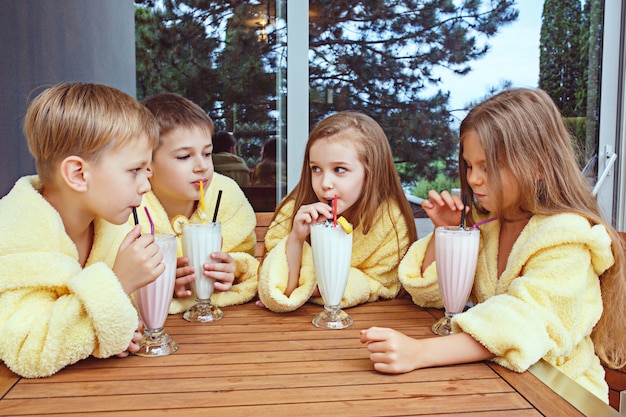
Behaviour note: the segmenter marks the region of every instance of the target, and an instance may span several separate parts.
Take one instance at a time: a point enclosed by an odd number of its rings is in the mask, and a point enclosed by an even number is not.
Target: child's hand
[[[139,320],[137,329],[135,331],[129,345],[125,351],[118,354],[115,356],[120,358],[127,357],[130,353],[134,353],[139,351],[140,347],[139,342],[140,344],[143,334],[143,323]]]
[[[153,281],[164,272],[165,266],[162,262],[163,257],[151,234],[147,234],[141,235],[141,230],[139,226],[135,226],[122,242],[118,251],[113,269],[125,292],[129,294]]]
[[[188,259],[187,257],[178,257],[177,262],[176,277],[174,291],[174,297],[179,298],[187,298],[192,296],[192,292],[190,288],[189,284],[196,279],[192,266],[189,266]]]
[[[214,285],[214,289],[217,291],[227,291],[231,289],[235,278],[234,274],[235,268],[234,260],[227,252],[212,252],[210,258],[218,262],[208,262],[203,265],[204,269],[204,275],[215,280]]]
[[[444,190],[439,194],[434,189],[428,192],[428,199],[422,202],[422,207],[433,223],[435,227],[442,226],[456,225],[460,224],[462,211],[464,206],[462,201],[458,196],[450,194],[449,192]]]
[[[374,362],[374,367],[377,371],[396,374],[409,372],[418,368],[418,362],[417,357],[419,353],[419,341],[392,329],[386,328],[372,327],[366,330],[361,330],[360,335],[360,339],[361,343],[367,344],[367,348],[370,353],[370,360]]]
[[[296,213],[293,220],[291,235],[300,242],[304,242],[310,233],[310,228],[311,224],[325,221],[332,218],[332,208],[327,204],[320,202],[301,206]]]

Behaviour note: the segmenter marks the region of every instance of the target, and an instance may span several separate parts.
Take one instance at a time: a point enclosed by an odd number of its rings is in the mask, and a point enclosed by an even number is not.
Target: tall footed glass
[[[445,316],[432,326],[432,331],[439,335],[451,335],[451,317],[463,311],[469,297],[473,284],[477,261],[480,237],[480,231],[476,228],[462,228],[458,226],[443,226],[435,228],[435,247],[436,267],[440,291],[445,309]]]
[[[345,231],[338,223],[335,227],[331,222],[311,225],[311,241],[316,279],[322,297],[324,301],[324,310],[316,315],[312,321],[316,327],[328,329],[341,329],[346,328],[353,324],[352,318],[340,308],[340,303],[345,291],[349,274],[352,251],[352,234]]]
[[[177,242],[175,236],[170,234],[156,234],[155,239],[163,258],[165,270],[156,280],[134,292],[135,303],[144,325],[144,333],[140,344],[140,348],[136,355],[148,357],[169,355],[178,349],[178,344],[171,336],[164,332],[164,326],[170,307],[175,283]]]
[[[207,262],[214,262],[210,257],[210,253],[220,251],[222,244],[221,224],[217,222],[209,223],[189,223],[183,225],[182,236],[183,255],[189,259],[189,264],[193,266],[196,279],[190,284],[195,298],[195,304],[184,313],[183,318],[188,321],[195,322],[213,322],[223,318],[223,313],[220,308],[212,304],[211,297],[214,291],[214,280],[203,275],[203,264]]]

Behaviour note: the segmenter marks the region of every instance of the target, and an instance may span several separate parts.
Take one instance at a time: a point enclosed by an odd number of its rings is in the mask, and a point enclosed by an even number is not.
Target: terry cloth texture
[[[39,194],[40,183],[37,176],[22,177],[7,195],[0,200],[0,358],[13,372],[28,378],[48,376],[67,366],[91,355],[102,358],[126,351],[139,321],[134,306],[111,269],[120,244],[130,229],[128,225],[116,226],[99,219],[94,222],[94,240],[91,252],[84,268],[79,263],[77,247],[66,233],[60,214]]]
[[[590,335],[603,310],[599,278],[614,262],[610,237],[602,225],[591,226],[584,217],[570,213],[549,216],[533,216],[520,235],[512,248],[506,267],[501,276],[497,277],[497,263],[500,222],[496,221],[481,226],[481,241],[475,280],[471,296],[475,307],[453,317],[453,330],[467,332],[495,355],[495,362],[517,372],[522,372],[542,358],[556,367],[603,400],[608,403],[608,387],[604,379],[604,371],[594,350]],[[428,307],[443,307],[437,281],[435,261],[421,273],[425,251],[432,237],[431,233],[413,244],[399,267],[400,280],[417,305]]]
[[[397,272],[399,261],[409,247],[408,229],[399,209],[394,202],[381,204],[370,231],[364,236],[361,225],[354,229],[351,265],[347,286],[340,305],[344,308],[378,300],[395,298],[400,288]],[[303,248],[298,287],[287,297],[285,293],[289,273],[285,249],[287,237],[291,230],[289,219],[294,211],[294,206],[292,202],[284,206],[268,229],[265,239],[267,255],[262,263],[259,276],[259,297],[266,307],[275,312],[286,312],[295,310],[309,300],[318,304],[323,304],[322,297],[312,297],[316,284],[311,247],[306,241]]]

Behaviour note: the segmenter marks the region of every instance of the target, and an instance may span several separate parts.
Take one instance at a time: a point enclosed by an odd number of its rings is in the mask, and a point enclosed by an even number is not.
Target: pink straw
[[[154,237],[155,233],[154,224],[147,207],[148,206],[144,206],[145,212],[149,221],[151,230],[151,233]]]
[[[472,227],[472,229],[476,229],[480,226],[482,225],[498,219],[498,217],[492,217],[485,220],[475,223]]]

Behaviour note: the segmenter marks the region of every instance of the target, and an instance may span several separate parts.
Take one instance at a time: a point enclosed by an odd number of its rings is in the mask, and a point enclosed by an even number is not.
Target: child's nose
[[[210,161],[203,158],[198,158],[195,163],[194,167],[197,172],[203,172],[208,170],[209,165]]]
[[[332,189],[334,185],[332,175],[328,174],[324,174],[322,178],[322,187],[325,189]]]
[[[151,178],[151,172],[148,171],[147,174],[141,183],[141,185],[139,189],[139,193],[143,195],[151,190],[151,185],[149,180],[148,179],[150,176]]]
[[[476,185],[480,183],[481,181],[481,177],[478,172],[475,171],[477,170],[472,170],[468,173],[467,178],[468,184],[472,185]]]

